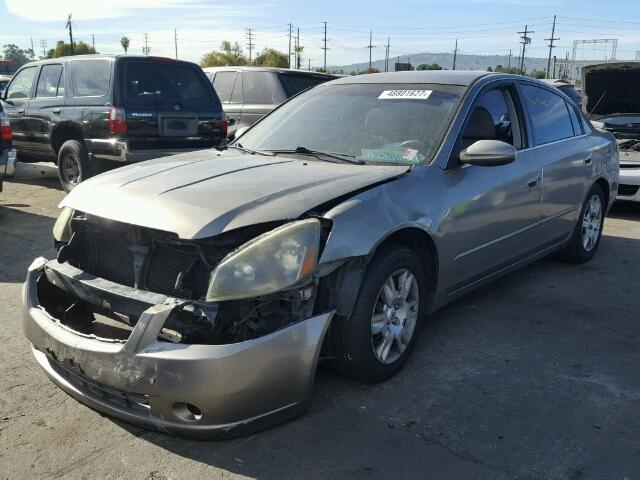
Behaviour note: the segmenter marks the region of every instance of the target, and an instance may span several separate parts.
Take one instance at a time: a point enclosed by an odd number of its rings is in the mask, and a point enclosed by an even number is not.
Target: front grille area
[[[632,196],[636,194],[640,188],[640,186],[632,185],[625,185],[621,184],[618,188],[618,195],[625,196]]]
[[[92,235],[95,263],[95,267],[91,273],[111,281],[128,286],[134,286],[133,254],[129,249],[131,244],[126,238],[123,233],[115,229],[104,228]]]

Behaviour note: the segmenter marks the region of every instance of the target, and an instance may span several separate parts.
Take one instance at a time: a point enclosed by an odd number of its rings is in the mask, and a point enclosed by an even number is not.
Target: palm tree
[[[126,54],[130,44],[130,40],[125,36],[123,36],[120,41],[121,45],[125,52],[125,54]]]

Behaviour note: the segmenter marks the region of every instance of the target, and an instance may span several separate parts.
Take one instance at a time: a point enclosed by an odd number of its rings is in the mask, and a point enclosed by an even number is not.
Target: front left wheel
[[[423,318],[426,314],[428,293],[427,276],[422,260],[411,250],[405,247],[391,245],[384,248],[371,261],[364,276],[353,312],[350,318],[344,319],[339,330],[339,341],[335,349],[334,366],[342,372],[369,383],[377,383],[388,379],[397,373],[406,362],[415,344]]]

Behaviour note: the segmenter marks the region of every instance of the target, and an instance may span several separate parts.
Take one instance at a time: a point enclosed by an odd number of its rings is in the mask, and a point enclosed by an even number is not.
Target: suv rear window
[[[323,77],[309,75],[287,74],[280,74],[280,80],[288,98],[300,92],[309,88],[328,81],[328,79]]]
[[[196,68],[186,65],[164,63],[132,62],[127,64],[125,86],[125,98],[139,102],[173,101],[178,102],[210,102],[211,98],[202,74]]]
[[[70,61],[72,83],[75,97],[98,96],[103,96],[108,92],[111,72],[111,61],[98,59],[92,60],[85,59]]]

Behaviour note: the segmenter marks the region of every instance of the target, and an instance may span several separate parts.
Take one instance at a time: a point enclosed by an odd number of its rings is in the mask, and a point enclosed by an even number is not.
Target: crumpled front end
[[[334,312],[313,315],[264,335],[234,343],[187,343],[178,341],[179,333],[168,327],[176,315],[195,315],[193,302],[112,282],[83,271],[67,263],[39,258],[30,266],[24,289],[24,331],[32,345],[35,358],[51,379],[66,392],[92,408],[127,422],[170,433],[193,437],[218,438],[244,434],[293,417],[304,411],[307,405],[322,342]],[[76,305],[78,299],[88,308],[116,313],[124,311],[137,320],[123,329],[123,322],[101,323],[102,330],[87,330],[83,324],[86,312]]]

